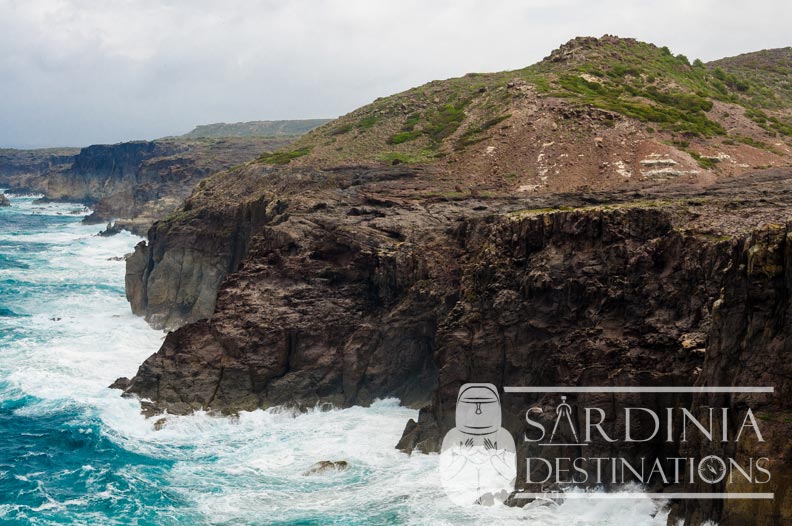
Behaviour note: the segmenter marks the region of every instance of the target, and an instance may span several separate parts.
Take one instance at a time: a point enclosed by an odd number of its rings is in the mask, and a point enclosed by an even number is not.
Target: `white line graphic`
[[[638,386],[534,386],[527,387],[517,386],[505,386],[503,390],[507,393],[774,393],[774,387],[770,386],[655,386],[650,387]]]
[[[765,500],[774,499],[774,493],[661,493],[624,492],[610,493],[584,493],[572,492],[568,493],[558,492],[522,492],[514,494],[516,498],[532,498],[536,499],[547,498],[553,499],[557,498],[564,499],[589,499],[593,500],[600,499],[608,500],[627,499],[706,499],[710,500],[717,499],[744,499]]]

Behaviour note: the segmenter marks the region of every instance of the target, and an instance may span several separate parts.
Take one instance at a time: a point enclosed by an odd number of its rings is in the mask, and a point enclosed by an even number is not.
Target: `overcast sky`
[[[432,80],[478,71],[513,69],[534,63],[574,36],[611,34],[636,37],[704,61],[754,50],[792,45],[792,1],[675,0],[653,1],[523,0],[0,0],[0,146],[29,147],[107,143],[185,133],[196,124],[252,120],[335,117],[380,97]]]

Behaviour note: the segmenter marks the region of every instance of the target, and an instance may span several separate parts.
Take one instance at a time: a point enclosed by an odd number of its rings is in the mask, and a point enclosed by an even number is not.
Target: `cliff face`
[[[254,159],[264,151],[279,148],[291,142],[293,138],[250,138],[235,138],[157,141],[147,148],[139,148],[142,154],[135,165],[134,157],[127,164],[124,153],[118,158],[112,146],[107,152],[101,150],[81,160],[85,165],[74,167],[83,175],[77,179],[103,180],[103,189],[93,191],[90,195],[103,195],[93,207],[94,213],[86,220],[90,222],[105,222],[116,218],[118,226],[144,235],[154,221],[174,211],[192,191],[197,183],[212,174]]]
[[[169,221],[156,223],[148,232],[148,241],[141,242],[127,259],[126,294],[134,313],[144,316],[153,327],[173,329],[187,322],[209,317],[214,310],[218,287],[222,279],[229,273],[237,269],[248,248],[252,233],[265,219],[277,213],[278,204],[268,208],[268,202],[262,198],[238,206],[212,210],[200,210],[194,215],[184,212]]]
[[[56,149],[22,150],[8,149],[0,149],[0,185],[9,188],[26,191],[31,190],[35,191],[40,176],[45,173],[56,173],[69,167],[74,161],[74,157],[81,151],[76,148],[58,148]]]
[[[729,407],[734,415],[728,424],[737,427],[743,422],[749,407],[760,421],[764,442],[753,440],[720,444],[718,454],[736,459],[747,466],[750,458],[766,457],[773,479],[761,490],[775,493],[775,499],[769,503],[742,500],[710,501],[682,501],[676,507],[674,516],[690,518],[694,524],[706,521],[709,516],[721,517],[721,524],[742,524],[773,525],[787,523],[792,516],[792,441],[792,388],[790,384],[792,339],[792,222],[769,223],[731,244],[730,265],[724,270],[723,287],[712,309],[712,325],[708,335],[706,354],[701,374],[703,385],[762,385],[775,387],[775,395],[748,394],[734,395],[700,394],[693,397],[692,410],[710,407]],[[698,484],[697,491],[749,492],[755,489],[739,478],[736,483]],[[700,440],[693,440],[681,450],[683,454],[700,457],[712,453],[710,445]]]
[[[49,199],[80,202],[90,205],[95,211],[85,221],[89,223],[106,223],[114,219],[118,226],[143,235],[155,220],[175,210],[190,193],[198,182],[211,174],[254,159],[263,152],[283,147],[292,141],[293,137],[245,137],[240,138],[184,139],[168,139],[153,141],[137,141],[112,145],[94,145],[78,150],[0,151],[0,184],[12,190],[42,193]]]

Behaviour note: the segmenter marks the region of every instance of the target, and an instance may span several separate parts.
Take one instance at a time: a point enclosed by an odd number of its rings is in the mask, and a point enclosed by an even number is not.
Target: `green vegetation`
[[[792,48],[751,54],[706,64],[672,52],[668,48],[626,39],[604,37],[575,39],[541,62],[520,70],[486,74],[470,74],[457,78],[431,82],[395,95],[382,98],[306,135],[293,144],[290,151],[264,155],[260,162],[283,163],[304,155],[326,162],[360,161],[364,160],[394,163],[430,162],[489,138],[496,127],[510,117],[517,105],[534,94],[562,98],[571,106],[591,106],[643,121],[652,133],[671,132],[674,146],[687,151],[696,138],[722,136],[729,140],[773,151],[761,141],[747,142],[745,138],[729,137],[713,111],[716,101],[741,106],[746,116],[767,132],[769,137],[792,134]],[[718,161],[698,155],[697,161],[703,168],[710,168]]]
[[[382,154],[377,157],[378,160],[392,165],[414,163],[425,161],[432,158],[432,152],[423,149],[416,154],[410,154],[395,152],[387,152]]]
[[[632,41],[613,42],[600,40],[594,47],[589,59],[576,64],[543,62],[523,70],[524,77],[529,80],[539,75],[554,79],[552,93],[642,120],[658,123],[662,129],[693,136],[725,135],[725,130],[705,114],[712,109],[712,100],[718,100],[743,105],[752,119],[770,132],[792,136],[792,120],[778,116],[763,116],[762,108],[792,108],[792,83],[789,78],[792,67],[792,49],[756,53],[750,60],[725,59],[708,66],[698,59],[691,65],[684,55],[673,56],[667,47],[657,48],[650,44]],[[762,75],[761,62],[771,73]],[[583,77],[586,73],[597,77],[595,81]]]
[[[418,138],[422,135],[422,131],[418,130],[413,130],[411,131],[403,131],[395,134],[388,139],[388,144],[400,144],[411,141]]]
[[[489,119],[478,126],[471,126],[460,138],[455,146],[455,149],[461,149],[469,145],[479,142],[485,138],[479,136],[512,116],[510,113]]]
[[[292,160],[307,155],[311,150],[308,146],[294,150],[288,151],[282,151],[271,153],[265,153],[256,160],[264,164],[274,164],[283,165],[287,164]]]
[[[352,124],[344,124],[332,128],[329,130],[328,135],[332,136],[345,134],[353,129]]]
[[[735,136],[734,139],[736,141],[756,148],[761,149],[775,153],[782,156],[782,153],[778,151],[768,144],[750,137],[742,136]]]
[[[462,100],[455,103],[449,103],[439,107],[428,115],[426,124],[423,130],[425,134],[429,136],[430,140],[436,144],[440,142],[447,137],[453,134],[460,125],[465,115],[464,109],[470,100]]]
[[[649,44],[636,42],[630,44],[629,53],[614,50],[599,62],[588,61],[574,67],[561,69],[558,65],[541,63],[526,69],[532,74],[540,72],[546,75],[556,74],[554,95],[576,99],[582,103],[623,114],[643,121],[657,123],[661,129],[696,136],[724,135],[725,131],[720,124],[710,119],[706,114],[714,106],[711,99],[720,97],[717,89],[708,83],[709,72],[701,67],[691,67],[687,58],[682,55],[674,56]],[[584,74],[597,76],[596,80],[585,79]],[[609,50],[609,44],[604,44],[605,51]]]
[[[371,115],[363,118],[358,122],[357,126],[359,129],[366,130],[371,128],[375,125],[378,120],[376,116]]]
[[[720,162],[719,159],[711,157],[706,157],[701,155],[696,152],[687,152],[698,162],[699,166],[705,169],[712,169]]]

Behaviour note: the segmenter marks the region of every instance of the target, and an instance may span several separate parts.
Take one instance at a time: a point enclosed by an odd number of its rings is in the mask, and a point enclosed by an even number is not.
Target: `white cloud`
[[[104,0],[0,0],[0,145],[88,144],[181,133],[198,123],[276,118],[332,117],[383,96],[434,79],[474,72],[519,68],[537,61],[574,35],[618,34],[647,40],[705,60],[763,48],[790,45],[788,29],[792,8],[788,2],[756,0],[747,10],[743,2],[673,0],[662,2],[519,1],[447,0],[260,0]]]

